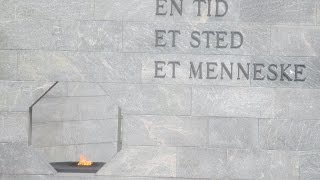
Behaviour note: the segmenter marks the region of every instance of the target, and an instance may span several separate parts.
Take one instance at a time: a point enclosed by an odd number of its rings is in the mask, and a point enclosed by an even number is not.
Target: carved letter
[[[216,0],[216,17],[222,17],[226,15],[228,11],[228,5],[226,1],[224,0]],[[225,9],[224,13],[220,14],[219,13],[219,3],[223,3],[225,7]]]
[[[289,65],[285,68],[284,69],[284,64],[281,64],[281,76],[280,81],[284,81],[284,76],[288,81],[292,81],[292,80],[286,72],[286,71],[291,65],[292,64],[287,64]]]
[[[254,79],[252,80],[264,80],[265,78],[265,76],[261,77],[257,77],[258,72],[260,75],[262,71],[262,70],[257,68],[261,67],[262,67],[262,68],[266,66],[263,64],[254,64]]]
[[[160,4],[160,1],[168,2],[166,1],[168,0],[156,0],[156,15],[166,15],[167,14],[167,10],[166,12],[159,12],[160,8],[163,9],[164,8],[164,4]]]
[[[191,34],[191,38],[198,44],[192,44],[194,43],[190,42],[191,47],[196,48],[198,48],[200,45],[200,36],[199,38],[200,34],[198,31],[193,31]]]
[[[303,73],[303,69],[298,70],[300,69],[298,68],[306,68],[306,66],[304,65],[297,64],[299,65],[295,65],[295,80],[293,81],[305,81],[306,79],[306,77],[302,79],[301,80],[298,76],[299,74],[302,75]]]
[[[163,47],[167,46],[166,45],[166,43],[165,42],[161,44],[160,45],[159,40],[163,40],[163,32],[165,35],[166,31],[164,30],[155,30],[156,38],[155,47],[160,47],[158,46]]]
[[[180,7],[178,7],[178,5],[175,0],[171,0],[171,11],[170,15],[173,16],[173,6],[174,6],[176,10],[177,10],[180,15],[181,17],[182,15],[182,4],[183,0],[180,0]]]
[[[155,61],[155,78],[165,78],[166,74],[162,75],[158,75],[159,70],[160,71],[163,71],[163,66],[159,67],[159,64],[161,64],[165,65],[166,63],[163,61]]]
[[[193,78],[196,78],[198,73],[199,73],[199,79],[202,79],[202,62],[200,62],[198,67],[196,71],[195,68],[192,61],[191,63],[190,61],[190,74],[189,78],[192,79],[192,75],[193,73]]]
[[[176,65],[179,65],[180,67],[180,62],[176,61],[170,61],[169,60],[168,65],[171,64],[172,64],[172,78],[176,78],[175,73]]]
[[[240,48],[242,46],[243,42],[243,36],[241,32],[231,32],[231,48]],[[238,35],[239,37],[239,43],[240,41],[239,45],[235,45],[235,37],[233,36]]]
[[[204,0],[194,0],[193,3],[198,2],[198,12],[197,16],[201,16],[201,2],[202,2],[206,4],[206,1]]]

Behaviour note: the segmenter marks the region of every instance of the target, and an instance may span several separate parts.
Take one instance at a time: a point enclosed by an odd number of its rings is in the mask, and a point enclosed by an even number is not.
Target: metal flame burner
[[[92,162],[94,163],[90,166],[78,166],[78,162],[53,162],[55,163],[50,163],[54,168],[57,172],[66,173],[95,173],[106,163],[100,162]]]

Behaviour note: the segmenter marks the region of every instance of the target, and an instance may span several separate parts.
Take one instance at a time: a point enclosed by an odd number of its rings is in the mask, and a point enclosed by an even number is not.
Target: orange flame
[[[87,158],[83,155],[81,153],[80,157],[80,161],[78,162],[78,166],[90,166],[94,163],[91,161],[87,160]]]

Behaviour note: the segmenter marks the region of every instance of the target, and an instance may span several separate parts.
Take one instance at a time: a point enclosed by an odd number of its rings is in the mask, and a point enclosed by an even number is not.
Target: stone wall
[[[228,13],[222,17],[197,16],[197,9],[192,0],[184,0],[183,15],[156,16],[156,0],[0,0],[0,180],[103,179],[140,179],[144,180],[185,179],[320,179],[320,1],[313,0],[228,0]],[[190,61],[197,63],[201,62],[234,63],[262,63],[267,66],[271,64],[304,64],[306,81],[253,81],[255,74],[250,71],[248,80],[244,77],[229,79],[189,79]],[[204,43],[198,48],[190,48],[188,32],[193,30],[240,31],[245,38],[242,47],[237,49],[225,49],[207,48]],[[57,174],[48,163],[56,161],[76,160],[79,153],[87,153],[95,161],[107,161],[106,165],[94,176]],[[180,29],[181,33],[175,47],[155,47],[155,29]],[[181,66],[176,71],[177,78],[155,78],[154,61],[181,61]],[[59,84],[34,106],[32,146],[28,146],[29,108],[57,80]],[[123,150],[117,154],[117,105],[123,109],[123,118],[122,126]],[[294,65],[287,69],[290,77],[294,78]],[[167,74],[173,73],[171,68],[164,68]],[[261,72],[260,77],[267,76],[266,72]],[[219,69],[217,74],[224,74]]]

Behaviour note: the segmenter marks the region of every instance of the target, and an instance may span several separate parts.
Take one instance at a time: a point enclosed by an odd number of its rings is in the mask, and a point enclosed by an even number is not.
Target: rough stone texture
[[[116,155],[116,157],[112,159],[112,161],[99,170],[98,175],[108,175],[131,176],[142,176],[171,177],[175,177],[176,173],[176,148],[172,147],[145,147],[139,146],[141,147],[132,147],[126,148]]]
[[[309,180],[319,179],[320,177],[320,155],[319,153],[315,153],[309,152],[311,153],[302,153],[300,157],[300,179]]]
[[[18,61],[19,65],[18,70],[18,78],[21,80],[42,80],[46,81],[50,80],[59,81],[82,81],[105,82],[135,82],[140,80],[140,72],[141,66],[138,60],[131,59],[127,59],[128,55],[122,55],[118,53],[90,52],[91,53],[71,52],[59,52],[37,51],[20,51],[18,55]]]
[[[27,135],[27,125],[29,118],[29,114],[25,112],[0,112],[0,142],[26,142],[28,138]]]
[[[292,56],[319,56],[320,48],[319,41],[320,43],[320,27],[316,26],[317,27],[311,26],[302,27],[296,26],[292,27],[282,26],[273,26],[271,29],[271,55]]]
[[[240,21],[247,22],[253,22],[273,24],[297,24],[310,25],[314,25],[316,21],[316,15],[315,17],[316,11],[316,1],[312,0],[305,0],[301,1],[293,0],[266,0],[262,1],[254,0],[241,0],[240,7]]]
[[[274,117],[274,98],[275,94],[273,89],[256,88],[248,88],[226,87],[194,87],[192,101],[193,99],[192,115],[209,116],[234,117]]]
[[[148,115],[153,114],[178,115],[190,115],[191,101],[191,89],[186,86],[158,85],[140,84],[116,84],[102,83],[101,85],[108,95],[114,99],[122,108],[125,113],[132,114],[146,114]]]
[[[82,120],[95,120],[113,118],[117,118],[116,107],[114,103],[110,97],[102,96],[97,96],[95,97],[71,97],[49,98],[44,98],[38,103],[34,107],[33,112],[33,116],[34,122],[42,122],[59,121]]]
[[[242,149],[240,148],[247,149],[252,148],[257,146],[258,142],[258,119],[236,118],[209,118],[209,146],[219,148],[233,148]]]
[[[0,49],[33,49],[56,50],[71,50],[116,51],[120,48],[121,38],[121,27],[118,22],[100,21],[72,21],[50,20],[36,20],[32,19],[30,20],[17,20],[0,23],[0,37],[2,40],[0,44]]]
[[[51,82],[31,82],[9,81],[0,81],[0,95],[1,99],[0,104],[0,111],[4,112],[7,111],[15,112],[20,111],[27,112],[29,107],[51,86],[54,84]]]
[[[117,120],[93,120],[91,121],[78,121],[60,122],[38,123],[34,123],[32,129],[33,127],[33,133],[32,142],[34,146],[39,147],[53,146],[64,145],[77,144],[92,143],[111,142],[115,142],[117,133]]]
[[[43,160],[29,147],[25,145],[21,144],[0,144],[0,174],[4,175],[7,174],[24,174],[22,175],[31,174],[53,174],[55,171],[47,162]]]
[[[227,171],[226,168],[226,164],[227,154],[226,150],[209,149],[189,148],[177,148],[177,177],[201,178],[212,178],[216,179],[225,177]]]
[[[277,150],[306,151],[310,150],[315,151],[319,151],[320,147],[319,131],[320,127],[320,121],[307,120],[305,121],[281,120],[259,120],[259,129],[260,135],[259,133],[260,144],[262,148],[272,150]]]
[[[123,129],[124,143],[128,145],[151,145],[155,146],[159,145],[164,146],[205,146],[207,143],[207,121],[204,119],[199,119],[188,117],[180,116],[182,117],[172,116],[125,116],[123,122]]]
[[[299,180],[299,157],[296,153],[281,151],[271,151],[249,150],[228,150],[228,175],[230,179],[286,179]]]
[[[201,116],[210,116],[233,117],[244,117],[267,118],[280,118],[284,119],[288,118],[295,119],[319,119],[320,105],[318,101],[319,97],[319,89],[289,89],[260,88],[214,87],[193,87],[193,98],[192,115]]]
[[[1,50],[0,53],[0,80],[13,80],[15,79],[17,74],[16,70],[17,64],[17,52],[15,51],[5,51]]]
[[[8,15],[14,16],[14,18],[31,19],[37,19],[41,18],[48,19],[92,19],[94,9],[94,5],[92,0],[86,1],[88,0],[71,0],[73,1],[67,0],[58,1],[56,0],[31,0],[21,1],[9,0],[7,1],[1,1],[1,4],[4,4],[8,8],[3,8],[4,12],[0,17],[11,17]]]

